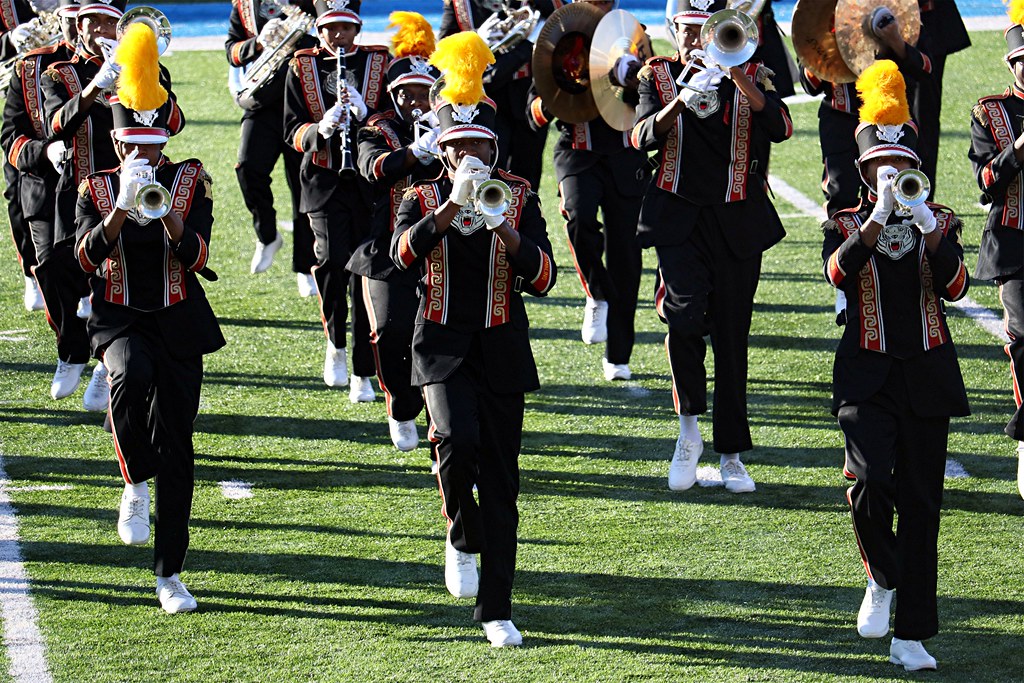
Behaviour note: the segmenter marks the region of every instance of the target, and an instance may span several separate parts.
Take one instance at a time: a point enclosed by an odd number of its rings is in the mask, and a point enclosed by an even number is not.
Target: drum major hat
[[[73,18],[78,14],[80,7],[78,0],[60,0],[59,6],[57,10],[57,15],[63,18]]]
[[[714,13],[721,10],[727,9],[727,0],[670,0],[666,8],[666,18],[673,24],[679,23],[701,25]]]
[[[318,28],[331,23],[351,23],[361,27],[362,21],[359,15],[361,0],[316,0],[314,4],[317,16],[316,24]]]
[[[101,14],[113,17],[119,19],[123,14],[127,0],[82,0],[77,15],[78,18],[83,18],[87,16]]]
[[[159,55],[155,34],[146,24],[139,22],[129,25],[119,43],[115,58],[121,67],[116,96],[110,99],[114,127],[112,132],[114,139],[135,144],[158,144],[166,142],[170,135],[167,123],[172,107],[167,90],[159,82]]]
[[[1007,45],[1007,54],[1004,56],[1007,63],[1024,56],[1024,14],[1024,0],[1011,0],[1008,10],[1008,14],[1012,25],[1005,30],[1004,35]]]
[[[441,71],[445,86],[439,91],[434,108],[440,124],[439,144],[452,140],[469,138],[488,139],[496,143],[495,124],[496,104],[484,94],[482,76],[487,67],[495,61],[494,56],[479,35],[471,31],[465,31],[440,40],[429,62]]]
[[[397,26],[398,30],[392,39],[392,53],[395,58],[387,68],[388,91],[402,85],[413,84],[431,87],[440,75],[440,71],[429,64],[429,59],[435,48],[435,41],[432,27],[422,15],[414,12],[396,11],[389,15],[389,28]]]
[[[856,131],[859,156],[857,161],[862,181],[871,186],[863,172],[863,162],[873,158],[889,156],[907,157],[920,166],[920,159],[915,150],[918,137],[917,125],[911,120],[906,95],[906,86],[903,77],[895,63],[890,60],[879,60],[866,69],[857,80],[856,87],[862,101],[860,112],[860,123]]]

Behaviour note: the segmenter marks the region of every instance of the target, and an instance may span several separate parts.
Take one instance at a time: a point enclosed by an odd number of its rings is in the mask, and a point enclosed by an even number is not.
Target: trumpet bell
[[[930,182],[926,174],[917,169],[905,169],[894,176],[892,182],[893,197],[898,204],[909,209],[923,204],[927,199],[930,193]]]
[[[475,201],[478,212],[486,216],[499,216],[504,214],[511,204],[512,196],[510,187],[505,183],[496,179],[490,179],[480,183],[476,188]]]
[[[136,210],[143,217],[151,220],[163,218],[170,211],[171,203],[171,197],[169,191],[158,183],[153,182],[141,187],[136,196]]]
[[[169,20],[163,12],[153,7],[145,6],[139,6],[126,11],[118,21],[116,29],[116,36],[119,41],[129,25],[136,22],[141,22],[149,26],[156,36],[158,52],[162,56],[170,44],[172,30]]]
[[[756,24],[747,14],[737,10],[726,9],[713,13],[702,26],[700,34],[703,48],[711,59],[721,66],[728,67],[738,66],[746,62],[752,57],[758,46],[759,34]]]

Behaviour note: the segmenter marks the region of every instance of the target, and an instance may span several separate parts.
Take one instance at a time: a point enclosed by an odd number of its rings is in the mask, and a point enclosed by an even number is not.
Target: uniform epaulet
[[[501,169],[497,170],[499,176],[509,184],[516,184],[525,185],[528,191],[531,189],[531,185],[529,181],[519,176],[510,173]]]
[[[403,201],[414,199],[417,195],[417,190],[415,185],[407,187],[403,194]]]
[[[306,48],[298,50],[293,53],[293,57],[306,56],[315,56],[318,52],[318,48],[313,47],[311,48]]]
[[[832,219],[826,219],[821,225],[822,233],[826,235],[832,232],[838,233],[841,232],[839,224],[836,220]]]
[[[776,75],[774,71],[763,64],[759,64],[756,69],[755,78],[760,85],[767,91],[775,91],[776,89],[772,80]]]
[[[935,212],[950,214],[954,214],[954,211],[950,208],[944,205],[928,201],[926,202],[927,206]]]
[[[388,53],[390,49],[386,46],[382,45],[357,45],[358,50],[366,52],[383,52]]]
[[[90,193],[89,188],[89,183],[88,179],[81,181],[78,187],[78,194],[82,197],[88,197]]]
[[[988,95],[982,97],[978,99],[979,104],[989,101],[996,100],[1003,100],[1008,98],[1012,96],[1013,92],[1012,87],[1008,87],[1003,93]]]
[[[972,109],[972,117],[982,125],[988,127],[990,120],[989,115],[984,103],[980,100]]]
[[[22,57],[24,58],[41,55],[53,54],[61,47],[61,43],[59,42],[52,45],[44,46],[31,50]]]
[[[657,55],[649,58],[645,61],[645,65],[652,65],[656,63],[663,62],[671,62],[678,61],[678,53],[670,56],[668,55]]]
[[[379,121],[389,121],[395,119],[397,114],[392,110],[388,110],[386,111],[377,113],[371,116],[366,122],[366,127],[371,127],[376,126]]]

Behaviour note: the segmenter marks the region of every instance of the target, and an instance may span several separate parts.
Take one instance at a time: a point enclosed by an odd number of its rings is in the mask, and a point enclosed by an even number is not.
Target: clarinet
[[[338,53],[338,63],[336,73],[336,81],[337,103],[341,105],[344,101],[346,107],[344,124],[340,127],[341,139],[341,166],[338,171],[339,177],[350,178],[356,176],[356,170],[350,147],[350,126],[352,114],[351,110],[347,105],[347,67],[345,57],[339,48]]]

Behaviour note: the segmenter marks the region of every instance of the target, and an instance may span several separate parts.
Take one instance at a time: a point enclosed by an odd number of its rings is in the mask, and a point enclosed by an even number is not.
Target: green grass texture
[[[755,449],[743,457],[759,488],[751,495],[733,495],[718,487],[671,493],[665,481],[677,429],[660,324],[653,309],[654,254],[645,253],[632,382],[607,383],[601,376],[602,348],[584,346],[579,338],[584,298],[570,258],[549,162],[540,191],[560,273],[551,297],[527,302],[543,388],[527,397],[514,620],[527,638],[524,648],[492,651],[471,619],[471,606],[444,591],[442,506],[424,447],[403,455],[390,445],[383,402],[353,405],[344,390],[326,388],[321,380],[324,340],[315,299],[298,298],[287,245],[267,274],[248,273],[255,237],[234,176],[240,114],[228,95],[223,53],[176,53],[165,57],[189,125],[166,149],[172,160],[199,157],[213,176],[216,213],[210,263],[221,279],[205,285],[229,344],[209,358],[195,438],[197,461],[191,547],[183,576],[201,604],[197,613],[173,617],[160,612],[154,593],[151,547],[124,547],[115,530],[121,484],[110,435],[101,430],[102,416],[80,410],[81,393],[56,403],[47,394],[55,360],[53,336],[40,313],[26,313],[21,304],[22,280],[9,239],[0,248],[0,450],[13,487],[71,485],[70,490],[11,491],[21,527],[22,547],[53,677],[59,682],[174,681],[871,681],[919,679],[888,663],[888,640],[863,640],[854,628],[865,581],[844,498],[843,436],[829,413],[832,354],[841,331],[833,324],[833,291],[821,277],[819,225],[778,199],[789,236],[765,255],[750,339],[749,404]],[[1024,534],[1015,482],[1015,446],[1001,431],[1013,408],[1008,363],[999,342],[956,309],[949,316],[974,414],[951,425],[950,453],[972,476],[947,480],[940,540],[939,607],[942,632],[927,644],[941,668],[925,677],[933,681],[1021,681]],[[968,266],[973,269],[984,220],[968,159],[970,108],[979,96],[1002,91],[1010,82],[1000,32],[973,33],[975,47],[947,61],[938,198],[963,217]],[[794,138],[774,147],[771,172],[821,202],[816,102],[793,105]],[[228,501],[217,483],[232,478],[254,483],[254,498]],[[969,295],[1001,315],[994,287],[975,281]],[[286,187],[279,169],[274,184],[280,217],[289,216]],[[702,464],[717,465],[709,447]]]

